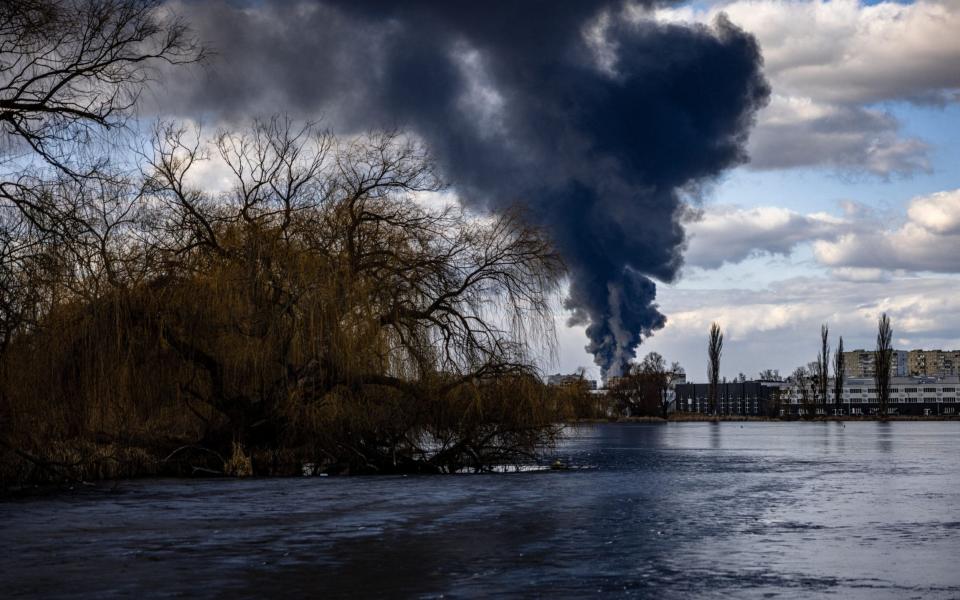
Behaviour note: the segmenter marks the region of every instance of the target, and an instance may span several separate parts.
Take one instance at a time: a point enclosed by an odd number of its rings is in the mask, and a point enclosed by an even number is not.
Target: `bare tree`
[[[673,361],[670,366],[670,373],[676,378],[681,378],[686,376],[685,370],[682,366],[678,361]]]
[[[720,368],[720,363],[723,345],[723,336],[719,324],[715,322],[712,323],[709,331],[708,346],[708,366],[709,396],[712,409],[716,419],[719,415],[719,407],[718,388]]]
[[[671,373],[667,370],[666,363],[662,355],[656,352],[650,352],[644,357],[639,366],[640,373],[648,379],[650,385],[655,391],[660,409],[660,413],[663,418],[666,418],[669,405],[669,388]]]
[[[841,335],[839,339],[837,348],[834,357],[834,398],[835,414],[840,416],[842,409],[843,386],[845,377],[845,363],[843,339]]]
[[[889,317],[884,312],[878,320],[878,330],[874,355],[875,363],[875,381],[876,385],[879,415],[881,419],[886,420],[888,415],[889,390],[892,362],[892,329]]]
[[[51,305],[52,295],[79,290],[74,276],[96,272],[101,281],[114,286],[118,281],[117,267],[131,266],[126,256],[115,255],[123,265],[108,261],[105,250],[120,239],[120,230],[130,227],[132,200],[123,189],[131,183],[109,159],[114,146],[111,134],[123,128],[137,100],[160,66],[200,61],[205,53],[184,24],[158,0],[11,0],[0,4],[0,225],[3,242],[0,330],[5,338],[31,324]],[[86,279],[81,291],[88,292],[93,288]]]
[[[808,368],[802,366],[796,368],[790,377],[794,390],[794,394],[799,400],[801,409],[804,417],[809,418],[812,410],[811,397],[811,392],[815,391],[816,387],[815,383],[816,379]]]
[[[48,165],[74,176],[83,176],[98,171],[102,164],[96,160],[90,162],[89,145],[101,131],[116,128],[122,125],[158,65],[194,62],[203,57],[203,50],[182,21],[162,8],[160,0],[20,0],[4,3],[0,10],[0,124],[6,140],[4,151],[18,154],[21,149],[30,152]],[[22,183],[6,179],[0,186],[0,194],[7,199],[17,198]]]
[[[821,336],[821,346],[818,353],[816,374],[819,397],[819,402],[826,406],[829,388],[830,353],[829,340],[829,330],[827,324],[821,324],[820,338]]]
[[[777,369],[764,369],[758,375],[758,379],[766,381],[782,381],[782,377]]]

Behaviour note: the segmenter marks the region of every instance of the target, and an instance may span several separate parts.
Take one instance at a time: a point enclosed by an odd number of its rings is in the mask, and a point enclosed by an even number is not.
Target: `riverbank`
[[[118,460],[118,452],[105,453],[106,460],[87,461],[87,468],[76,470],[73,475],[68,475],[65,462],[58,462],[48,467],[48,477],[41,479],[23,479],[4,482],[0,489],[0,498],[42,496],[58,493],[108,489],[120,481],[131,481],[140,479],[157,480],[168,478],[184,480],[225,478],[237,478],[226,472],[203,468],[184,469],[171,465],[160,456],[152,460],[149,451],[137,448],[136,468],[132,467],[135,462]],[[569,419],[564,423],[573,427],[606,424],[657,424],[680,423],[707,423],[715,421],[712,416],[699,414],[673,414],[666,418],[648,416],[599,419]],[[880,422],[879,418],[868,416],[817,417],[811,419],[730,415],[721,415],[716,421],[743,423],[779,423]],[[887,422],[913,422],[932,421],[941,422],[960,421],[960,416],[893,416],[888,418]],[[268,478],[300,477],[303,468],[299,463],[293,467],[271,474]],[[348,471],[322,474],[349,475]],[[61,467],[63,471],[57,471],[52,467]]]
[[[622,423],[658,423],[681,422],[710,422],[714,421],[729,422],[857,422],[902,421],[960,421],[960,415],[943,415],[917,416],[904,415],[896,416],[888,416],[885,420],[875,416],[818,416],[810,418],[804,418],[795,416],[787,417],[771,417],[740,415],[722,415],[718,417],[700,414],[671,414],[667,418],[650,416],[630,417],[615,417],[600,419],[577,419],[568,421],[570,425],[585,424]]]

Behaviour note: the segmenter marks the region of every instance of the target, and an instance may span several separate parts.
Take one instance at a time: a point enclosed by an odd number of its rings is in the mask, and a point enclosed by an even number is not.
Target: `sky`
[[[165,83],[161,113],[218,123],[236,121],[245,115],[281,110],[301,118],[320,119],[342,133],[402,122],[433,149],[456,197],[470,209],[499,210],[521,198],[535,221],[552,235],[571,269],[566,308],[558,317],[558,357],[541,365],[546,372],[569,372],[581,366],[594,376],[652,350],[682,364],[693,381],[706,379],[706,332],[714,320],[725,330],[722,376],[776,369],[785,374],[816,358],[821,322],[850,349],[872,347],[878,316],[890,314],[897,348],[960,348],[960,0],[901,2],[842,0],[699,0],[683,3],[559,2],[546,13],[541,2],[497,4],[390,2],[215,2],[172,1],[170,5],[220,52],[202,75],[177,76]]]

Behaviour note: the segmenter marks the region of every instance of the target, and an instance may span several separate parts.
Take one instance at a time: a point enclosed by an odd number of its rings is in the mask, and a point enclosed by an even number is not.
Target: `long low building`
[[[960,389],[960,376],[948,376],[946,377],[893,377],[890,381],[890,396],[888,404],[888,415],[934,416],[948,416],[960,414],[958,399],[958,389]],[[870,415],[877,414],[879,407],[875,380],[871,378],[849,378],[844,381],[841,403],[840,413],[850,415]],[[835,413],[834,395],[832,389],[828,395],[827,405],[814,407],[817,413],[831,415]],[[791,393],[791,405],[795,406],[801,403],[796,393]]]
[[[844,382],[840,409],[835,406],[832,379],[826,401],[818,397],[808,385],[805,391],[795,382],[757,381],[722,383],[718,385],[718,412],[722,415],[765,416],[804,416],[809,415],[828,416],[841,415],[866,416],[878,414],[879,410],[875,381],[871,378],[848,378]],[[889,415],[935,416],[951,416],[960,414],[960,376],[944,377],[893,377],[890,381]],[[712,414],[713,410],[709,398],[709,384],[677,384],[675,411]]]
[[[730,382],[718,384],[718,413],[724,415],[757,416],[779,416],[779,401],[783,382],[767,381],[748,381],[744,382]],[[675,386],[675,411],[682,412],[708,414],[714,413],[709,396],[709,384],[701,383],[683,383]]]

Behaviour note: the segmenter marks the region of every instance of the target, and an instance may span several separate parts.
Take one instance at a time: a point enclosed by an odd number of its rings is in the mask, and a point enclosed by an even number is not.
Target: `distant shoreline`
[[[734,422],[748,422],[752,421],[761,422],[831,422],[835,421],[852,422],[884,421],[880,417],[872,416],[819,416],[808,419],[796,416],[788,417],[770,417],[738,415],[722,415],[716,420]],[[577,419],[566,421],[567,424],[644,423],[697,422],[712,422],[716,419],[712,415],[694,414],[677,416],[671,415],[666,418],[649,416],[643,417],[614,417],[602,419]],[[922,416],[901,415],[887,417],[885,421],[960,421],[960,415]]]

